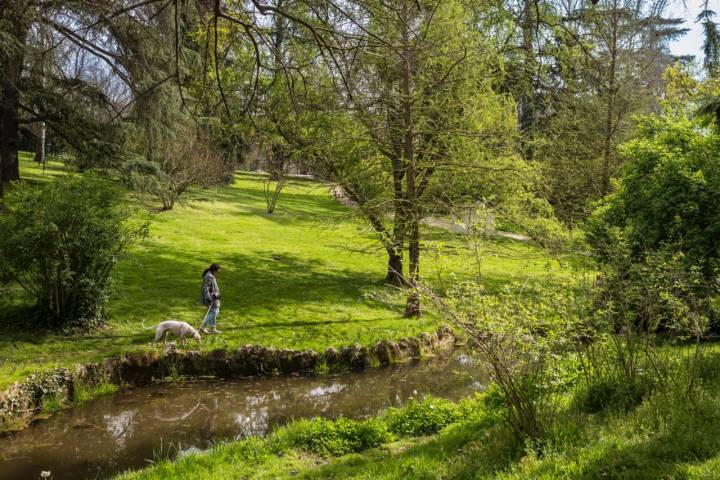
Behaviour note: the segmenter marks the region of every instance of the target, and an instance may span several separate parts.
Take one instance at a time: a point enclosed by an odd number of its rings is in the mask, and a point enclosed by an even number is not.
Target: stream
[[[318,417],[334,418],[339,417],[362,418],[374,415],[388,407],[399,406],[411,398],[421,398],[427,394],[457,400],[484,388],[487,375],[464,354],[457,351],[428,359],[360,372],[298,377],[256,377],[227,381],[186,381],[135,388],[92,401],[82,406],[60,412],[45,420],[39,420],[24,430],[0,438],[0,480],[39,479],[42,471],[50,471],[52,480],[104,479],[126,470],[147,466],[155,459],[175,456],[179,453],[210,448],[214,443],[252,436],[265,436],[274,429],[295,419]]]

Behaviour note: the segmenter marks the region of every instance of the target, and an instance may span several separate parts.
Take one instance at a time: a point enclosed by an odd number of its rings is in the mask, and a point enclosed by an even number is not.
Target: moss
[[[44,398],[43,399],[40,406],[40,410],[41,414],[45,413],[47,414],[51,414],[61,410],[67,407],[68,403],[63,399],[55,395],[51,395]]]
[[[371,356],[370,356],[368,360],[368,367],[371,368],[377,368],[383,365],[377,357]]]
[[[101,384],[90,387],[81,386],[75,389],[75,393],[73,401],[73,405],[77,406],[97,398],[118,392],[120,388],[116,385],[109,383],[101,383]]]
[[[319,360],[314,369],[314,373],[319,374],[317,375],[322,375],[330,373],[330,368],[327,363],[327,361],[323,358]]]

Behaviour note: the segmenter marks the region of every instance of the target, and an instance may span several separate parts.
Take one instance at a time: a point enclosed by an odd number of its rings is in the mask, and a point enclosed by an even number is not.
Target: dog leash
[[[201,328],[203,327],[211,309],[212,309],[212,303],[211,303],[204,317],[200,327]]]

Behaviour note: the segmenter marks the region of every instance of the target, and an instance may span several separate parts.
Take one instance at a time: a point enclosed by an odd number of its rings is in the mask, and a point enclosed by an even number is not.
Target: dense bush
[[[391,432],[399,437],[427,435],[436,433],[446,426],[459,420],[461,413],[458,405],[449,401],[442,399],[427,397],[423,401],[411,400],[401,409],[392,409],[387,412],[387,421]]]
[[[321,455],[342,455],[376,447],[389,440],[390,436],[386,425],[381,421],[374,419],[359,421],[343,418],[333,421],[322,418],[317,418],[312,420],[298,422],[293,427],[294,446],[296,446]]]
[[[46,326],[62,330],[91,328],[102,323],[112,270],[126,246],[146,230],[146,225],[129,221],[130,214],[122,205],[122,193],[107,182],[88,175],[84,176],[65,176],[41,186],[19,184],[7,195],[0,217],[0,260],[2,279],[5,283],[16,282],[35,300],[35,313]]]
[[[617,329],[628,328],[650,331],[670,329],[694,336],[700,335],[713,315],[710,299],[716,292],[716,281],[720,251],[720,164],[716,161],[720,150],[720,139],[715,135],[711,135],[689,120],[672,117],[648,117],[641,122],[635,139],[623,146],[623,151],[629,159],[618,182],[616,192],[607,197],[590,218],[587,226],[588,238],[601,265],[598,304],[613,321]]]
[[[694,262],[701,262],[705,273],[712,276],[720,254],[720,164],[717,160],[720,149],[720,137],[706,133],[691,121],[672,117],[647,117],[641,122],[635,139],[622,146],[623,153],[628,158],[615,192],[607,197],[588,222],[589,238],[599,258],[604,261],[612,253],[618,232],[626,239],[630,254],[637,259],[649,251],[672,245],[680,249]]]
[[[609,327],[616,331],[633,330],[652,333],[660,331],[670,332],[681,338],[697,338],[703,336],[715,316],[711,301],[715,291],[714,280],[706,278],[699,263],[694,263],[688,256],[672,247],[664,247],[635,257],[631,254],[623,241],[619,240],[615,247],[614,254],[603,262],[595,293],[596,315],[610,323]]]

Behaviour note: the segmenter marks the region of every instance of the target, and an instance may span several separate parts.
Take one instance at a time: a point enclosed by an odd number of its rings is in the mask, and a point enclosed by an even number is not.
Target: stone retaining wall
[[[154,352],[113,357],[98,363],[80,365],[70,368],[60,368],[32,375],[22,382],[18,382],[0,394],[0,432],[24,428],[41,411],[44,400],[55,399],[67,404],[74,400],[77,388],[91,388],[104,383],[126,386],[142,385],[168,377],[187,376],[191,377],[208,376],[219,378],[235,378],[259,375],[274,375],[307,374],[322,371],[362,370],[369,367],[401,362],[453,348],[457,339],[454,333],[445,326],[433,333],[422,333],[418,336],[396,341],[384,340],[369,347],[357,345],[338,349],[329,348],[325,351],[276,349],[253,345],[248,345],[235,350],[218,349],[209,352],[179,351],[172,346],[164,353]]]

